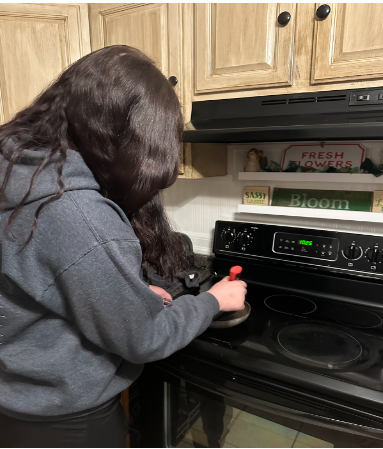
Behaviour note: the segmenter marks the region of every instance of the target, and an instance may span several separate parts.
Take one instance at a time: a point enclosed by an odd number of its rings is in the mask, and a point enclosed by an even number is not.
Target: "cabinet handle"
[[[326,19],[329,15],[331,11],[331,7],[329,5],[325,4],[324,4],[320,6],[319,6],[316,12],[316,16],[320,19]]]
[[[168,79],[170,83],[174,86],[176,86],[178,82],[178,80],[176,76],[170,76],[169,79]]]
[[[291,18],[291,14],[289,12],[285,11],[281,13],[280,13],[277,20],[280,25],[285,26],[288,24]]]

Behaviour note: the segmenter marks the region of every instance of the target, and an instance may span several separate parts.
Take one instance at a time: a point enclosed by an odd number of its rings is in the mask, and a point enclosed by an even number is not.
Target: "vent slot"
[[[288,103],[291,104],[315,102],[316,101],[316,97],[309,97],[305,98],[293,98],[288,100]]]
[[[328,96],[308,97],[296,98],[284,99],[280,99],[264,100],[261,102],[261,106],[274,106],[279,105],[298,104],[319,102],[323,102],[346,101],[346,95],[335,95],[333,96]]]
[[[317,102],[337,101],[342,101],[346,100],[346,95],[341,95],[337,96],[329,96],[317,97]]]
[[[261,102],[261,106],[270,105],[276,105],[287,104],[287,100],[285,99],[286,100],[279,99],[281,100],[265,100]]]

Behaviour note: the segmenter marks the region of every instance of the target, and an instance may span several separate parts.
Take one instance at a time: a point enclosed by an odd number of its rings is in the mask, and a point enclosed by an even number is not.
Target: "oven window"
[[[167,447],[186,448],[230,448],[234,447],[245,448],[305,448],[309,447],[318,448],[347,447],[383,447],[382,441],[370,438],[345,433],[340,431],[313,425],[268,413],[236,402],[228,398],[213,394],[197,388],[182,380],[180,385],[165,384],[165,439]]]
[[[169,447],[186,448],[198,447],[202,448],[237,447],[241,448],[268,447],[280,447],[284,448],[301,447],[329,448],[334,447],[333,443],[300,432],[301,423],[297,421],[275,417],[268,419],[261,416],[263,413],[247,406],[242,406],[229,399],[216,395],[211,397],[206,394],[202,395],[186,387],[186,383],[182,382],[180,387],[168,384],[166,389],[167,401],[167,442]]]

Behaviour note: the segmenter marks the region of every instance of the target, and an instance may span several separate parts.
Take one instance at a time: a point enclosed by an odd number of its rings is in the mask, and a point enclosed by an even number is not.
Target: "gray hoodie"
[[[43,150],[36,151],[26,150],[21,160],[14,167],[6,192],[7,205],[0,218],[0,411],[11,416],[31,420],[42,420],[56,418],[65,415],[76,416],[113,398],[132,383],[141,373],[144,363],[162,359],[187,345],[208,327],[213,317],[219,310],[218,300],[208,292],[195,297],[190,295],[182,296],[165,309],[162,299],[150,290],[140,278],[141,254],[140,244],[124,212],[113,202],[99,194],[99,185],[79,153],[69,149],[63,175],[66,191],[60,199],[44,207],[39,217],[36,232],[31,242],[23,250],[20,244],[26,240],[32,228],[35,211],[42,202],[57,192],[58,188],[55,162],[45,168],[38,178],[26,205],[19,212],[11,229],[17,240],[5,229],[13,207],[18,204],[28,189],[31,176],[46,154]],[[9,162],[0,154],[0,184]]]

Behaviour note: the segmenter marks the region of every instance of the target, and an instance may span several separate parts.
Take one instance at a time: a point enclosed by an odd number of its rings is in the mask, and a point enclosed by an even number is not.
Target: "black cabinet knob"
[[[288,24],[291,18],[291,14],[289,12],[285,11],[281,13],[280,13],[277,20],[280,25],[285,26]]]
[[[316,12],[316,16],[320,19],[322,19],[322,20],[328,17],[331,11],[331,7],[329,5],[325,4],[324,4],[320,6],[319,6]]]
[[[169,79],[168,79],[170,83],[174,86],[176,86],[178,82],[178,80],[176,76],[170,76]]]

